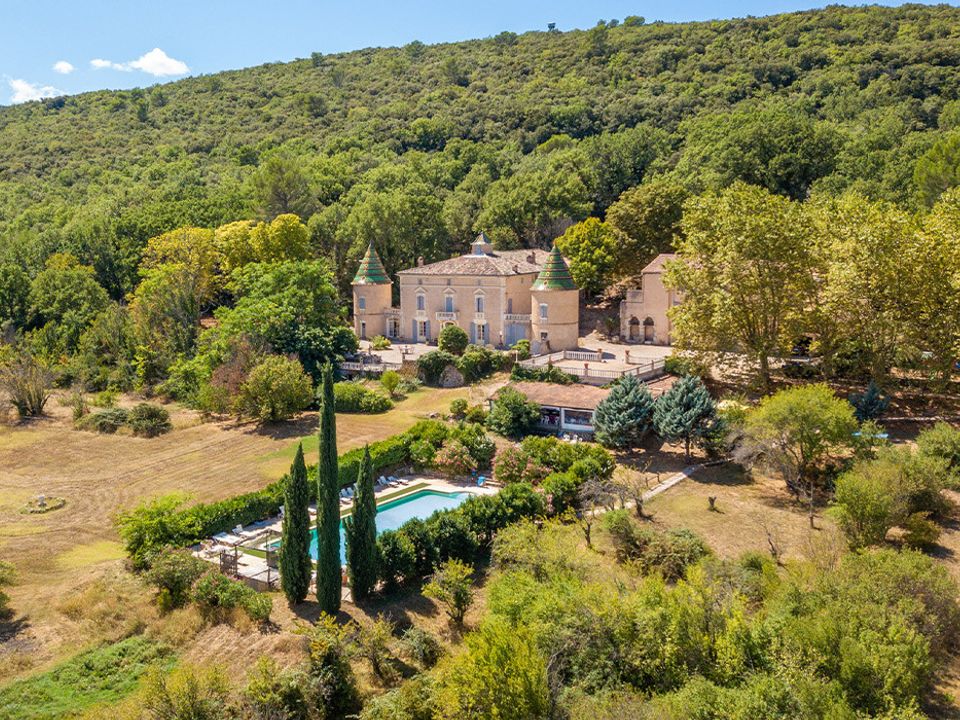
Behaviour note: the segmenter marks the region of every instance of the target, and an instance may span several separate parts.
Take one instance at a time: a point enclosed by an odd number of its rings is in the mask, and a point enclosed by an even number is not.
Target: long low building
[[[611,393],[609,388],[577,383],[566,385],[544,382],[522,381],[511,383],[492,394],[488,400],[491,406],[501,391],[506,388],[514,389],[540,406],[540,417],[539,428],[547,432],[560,433],[592,434],[594,430],[593,419],[597,406]],[[653,396],[658,397],[668,390],[676,380],[675,376],[668,375],[659,378],[647,384]]]

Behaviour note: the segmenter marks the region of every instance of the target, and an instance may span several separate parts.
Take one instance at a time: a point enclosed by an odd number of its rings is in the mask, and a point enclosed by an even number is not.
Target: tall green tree
[[[690,194],[681,184],[668,179],[658,178],[625,191],[607,211],[606,222],[621,232],[622,243],[619,272],[625,276],[636,276],[654,258],[660,253],[673,251],[674,238],[682,233],[681,223],[684,203]]]
[[[665,283],[685,293],[683,302],[671,310],[674,325],[674,342],[680,349],[712,354],[719,360],[742,354],[755,365],[762,390],[770,388],[770,359],[787,351],[802,328],[813,292],[814,261],[805,214],[800,205],[760,188],[738,182],[718,195],[707,195],[687,202],[682,226],[686,236],[678,245],[679,261],[668,265]]]
[[[353,511],[344,521],[347,565],[353,597],[357,600],[366,598],[374,591],[377,580],[379,569],[375,519],[377,510],[374,489],[373,467],[368,445],[366,445],[357,480]]]
[[[596,295],[611,284],[617,277],[624,238],[615,228],[595,217],[591,217],[567,229],[556,241],[556,245],[569,263],[570,271],[578,287],[590,295]]]
[[[684,441],[685,457],[689,462],[691,443],[700,441],[709,435],[717,416],[715,403],[700,379],[695,376],[686,376],[679,380],[663,395],[655,403],[653,415],[654,424],[658,433],[668,441]]]
[[[650,392],[635,376],[627,376],[614,385],[609,394],[597,407],[594,416],[594,423],[596,438],[602,444],[608,447],[628,448],[639,443],[652,425],[655,402]]]
[[[337,457],[335,403],[333,387],[333,368],[328,363],[323,369],[320,404],[319,451],[317,505],[317,529],[318,549],[316,591],[321,611],[334,616],[339,610],[341,599],[340,530],[338,455]]]
[[[288,601],[294,604],[302,602],[308,593],[312,570],[312,563],[309,550],[311,540],[309,510],[309,493],[307,473],[301,442],[299,446],[284,489],[284,516],[282,526],[282,540],[279,553],[279,567],[281,578],[281,587]]]
[[[820,470],[827,461],[843,453],[854,444],[853,434],[857,427],[853,406],[845,400],[836,397],[830,387],[824,384],[812,384],[781,391],[765,399],[747,415],[741,452],[746,461],[753,459],[779,473],[791,491],[799,498],[805,493],[808,502],[811,527],[813,526],[815,490]]]

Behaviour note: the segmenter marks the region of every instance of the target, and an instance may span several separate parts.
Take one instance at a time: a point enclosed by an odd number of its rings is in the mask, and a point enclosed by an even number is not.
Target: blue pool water
[[[415,518],[425,519],[438,510],[451,509],[457,507],[470,497],[472,493],[448,493],[431,490],[420,490],[403,497],[378,504],[376,519],[377,534],[398,528],[408,520]],[[316,527],[311,530],[311,558],[317,560],[317,550]],[[340,542],[341,564],[345,564],[345,542],[343,525],[341,521],[340,532]]]

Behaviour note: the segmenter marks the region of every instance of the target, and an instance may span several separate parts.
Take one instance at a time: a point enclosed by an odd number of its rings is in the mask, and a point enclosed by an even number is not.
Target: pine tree
[[[861,423],[870,420],[874,420],[884,413],[889,405],[889,399],[884,395],[875,381],[871,380],[865,392],[863,393],[854,393],[849,396],[848,401],[854,406],[856,419]]]
[[[298,449],[284,489],[284,513],[282,529],[282,540],[279,553],[279,567],[282,589],[289,602],[293,604],[302,602],[307,595],[311,578],[312,564],[310,553],[310,540],[309,496],[307,472],[301,443]]]
[[[319,452],[317,502],[317,527],[318,549],[316,590],[320,610],[334,616],[340,609],[341,589],[339,487],[335,408],[332,367],[328,364],[323,368],[322,381],[319,438]]]
[[[613,386],[609,394],[598,406],[594,415],[594,424],[597,440],[606,447],[628,448],[639,443],[651,426],[654,407],[654,400],[648,389],[634,376],[627,376]]]
[[[355,600],[364,599],[374,591],[378,575],[378,561],[375,518],[377,510],[374,492],[373,468],[368,445],[361,463],[357,482],[353,512],[345,521],[346,551],[347,565],[351,583],[352,593]]]
[[[680,379],[655,403],[653,418],[657,432],[665,439],[672,441],[683,440],[685,445],[685,457],[689,462],[691,442],[707,437],[716,419],[716,405],[700,379],[695,376],[688,376]]]

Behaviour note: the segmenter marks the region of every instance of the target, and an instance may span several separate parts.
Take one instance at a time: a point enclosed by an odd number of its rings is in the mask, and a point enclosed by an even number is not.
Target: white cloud
[[[51,86],[40,86],[22,79],[7,79],[12,92],[11,97],[11,102],[15,104],[32,101],[64,94],[63,92]]]
[[[96,58],[89,62],[94,69],[111,69],[128,72],[134,70],[138,70],[157,77],[174,76],[188,74],[190,70],[186,63],[168,56],[162,49],[155,48],[135,60],[123,63],[118,63],[108,60]]]
[[[59,60],[53,65],[52,69],[57,73],[66,75],[72,73],[75,69],[73,65],[67,61],[63,60]]]
[[[127,65],[113,62],[105,59],[95,58],[90,61],[90,65],[95,69],[112,69],[124,71],[129,71],[132,69]]]
[[[155,76],[164,76],[183,75],[190,71],[188,66],[182,61],[171,58],[162,50],[158,48],[157,47],[145,54],[135,61],[128,63],[131,67]]]

